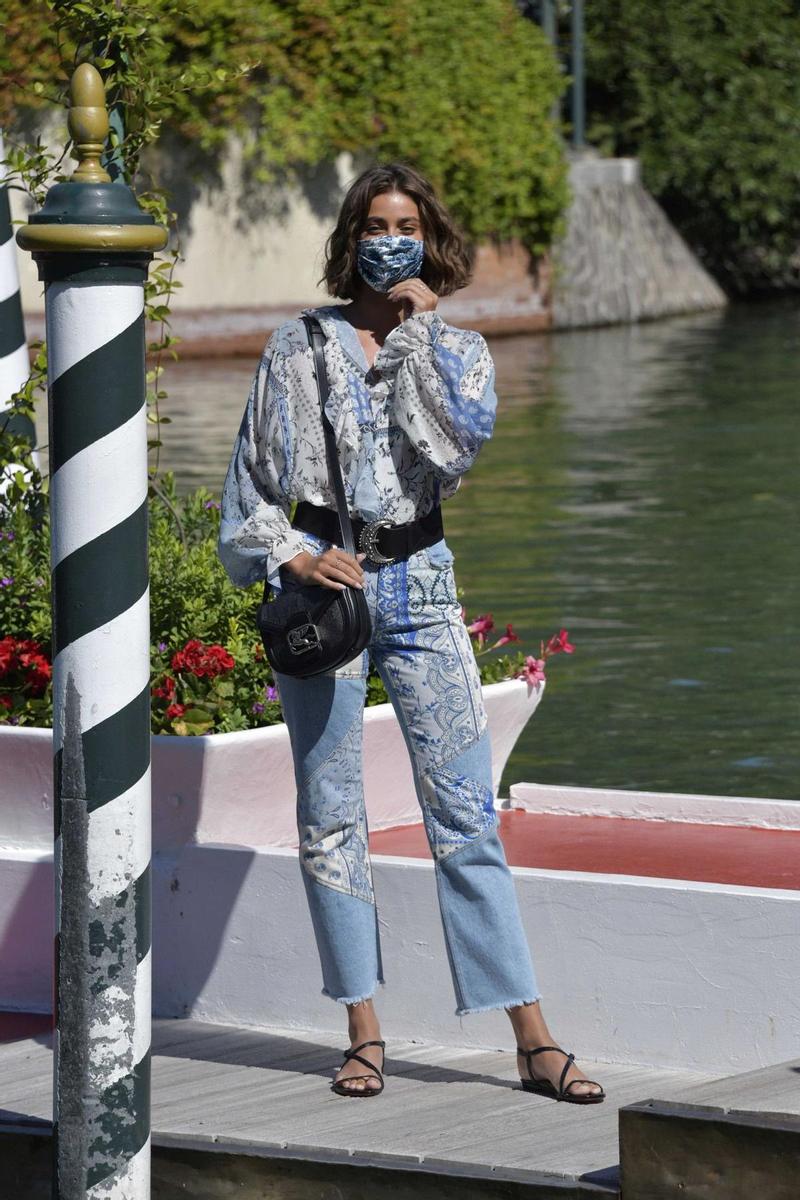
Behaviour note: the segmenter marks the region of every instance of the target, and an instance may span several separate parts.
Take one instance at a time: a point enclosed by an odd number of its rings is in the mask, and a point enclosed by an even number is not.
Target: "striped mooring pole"
[[[6,172],[2,164],[5,157],[3,134],[0,129],[0,431],[12,432],[27,439],[35,448],[36,436],[34,423],[26,414],[8,412],[11,396],[22,388],[30,373],[29,356],[24,327],[16,253],[16,246],[13,234],[8,188],[5,182]],[[38,455],[34,452],[34,460],[38,466]]]
[[[48,384],[53,622],[53,714],[55,865],[54,1197],[58,1200],[145,1200],[150,1195],[151,885],[149,590],[147,539],[147,451],[143,285],[153,253],[167,243],[167,232],[141,211],[129,187],[111,181],[99,163],[109,125],[99,71],[86,62],[76,69],[70,84],[69,130],[79,165],[69,181],[52,186],[41,209],[16,234],[21,247],[32,252],[45,287]]]

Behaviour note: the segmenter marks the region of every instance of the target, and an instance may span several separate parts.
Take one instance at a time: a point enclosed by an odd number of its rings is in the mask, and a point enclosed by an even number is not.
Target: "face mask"
[[[375,238],[361,239],[358,243],[357,270],[366,283],[376,291],[387,292],[392,285],[406,279],[417,277],[421,270],[424,253],[424,241],[410,237],[385,235]]]

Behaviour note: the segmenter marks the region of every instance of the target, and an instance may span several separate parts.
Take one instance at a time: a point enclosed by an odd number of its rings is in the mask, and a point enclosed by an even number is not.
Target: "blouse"
[[[385,518],[394,524],[412,521],[455,493],[484,441],[492,435],[497,403],[494,365],[482,335],[448,325],[437,312],[414,314],[389,332],[370,370],[357,333],[338,304],[305,310],[318,318],[326,337],[324,351],[330,391],[325,409],[335,433],[350,515],[370,520]],[[289,517],[292,501],[304,501],[336,509],[335,497],[328,478],[323,430],[311,348],[300,317],[281,325],[270,337],[256,369],[224,482],[217,552],[232,583],[243,588],[265,578],[279,589],[279,566],[307,548],[300,531],[292,527]]]

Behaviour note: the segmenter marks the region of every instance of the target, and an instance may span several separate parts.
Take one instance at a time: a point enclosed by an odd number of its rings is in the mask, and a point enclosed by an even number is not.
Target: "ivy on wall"
[[[643,179],[709,269],[730,291],[741,292],[800,285],[800,10],[792,0],[620,0],[595,0],[586,6],[588,90],[591,140],[608,153],[638,154],[642,159]]]
[[[399,158],[416,165],[434,181],[468,235],[476,239],[518,237],[535,253],[541,253],[558,233],[567,195],[565,156],[552,110],[564,81],[551,49],[536,25],[522,18],[511,0],[272,0],[100,0],[5,0],[7,36],[0,51],[0,125],[20,129],[59,100],[72,61],[91,56],[106,76],[109,98],[121,105],[127,137],[124,157],[130,174],[136,173],[142,149],[168,133],[197,148],[212,164],[234,132],[243,139],[249,176],[267,186],[298,168],[330,161],[342,150],[375,160]]]

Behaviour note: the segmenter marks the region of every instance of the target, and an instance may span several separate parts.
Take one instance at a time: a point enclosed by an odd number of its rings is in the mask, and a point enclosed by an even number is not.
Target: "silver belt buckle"
[[[391,522],[386,519],[376,519],[366,524],[362,529],[359,541],[359,549],[364,552],[369,560],[378,564],[384,564],[397,561],[396,557],[386,557],[377,550],[377,539],[378,531],[381,527],[390,526]]]

